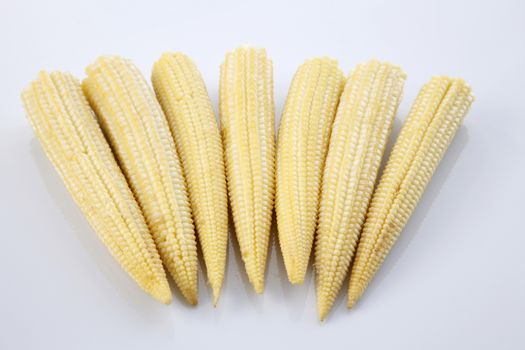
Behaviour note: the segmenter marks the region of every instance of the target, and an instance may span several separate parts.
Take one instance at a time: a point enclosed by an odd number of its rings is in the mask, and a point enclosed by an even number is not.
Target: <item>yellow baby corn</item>
[[[373,196],[358,246],[350,277],[348,300],[348,307],[352,307],[360,297],[389,252],[412,213],[447,148],[461,124],[473,100],[471,89],[463,80],[444,77],[435,77],[422,88],[402,128],[379,184]]]
[[[378,171],[398,105],[401,99],[405,75],[399,67],[376,61],[371,61],[365,64],[358,65],[347,80],[338,108],[334,122],[323,177],[315,255],[315,263],[318,311],[321,321],[326,317],[344,281],[364,222],[365,216],[374,187]]]
[[[182,163],[188,186],[192,210],[207,269],[208,279],[213,291],[213,302],[217,303],[223,282],[227,251],[228,229],[228,211],[226,184],[222,143],[218,126],[204,82],[197,68],[190,58],[181,53],[165,53],[154,65],[152,76],[153,87],[169,123]]]
[[[274,176],[275,144],[272,62],[268,59],[264,49],[242,47],[228,53],[221,67],[220,88],[220,104],[221,124],[224,147],[228,189],[236,233],[248,277],[256,292],[261,293],[264,288],[264,279],[272,215],[275,183]]]
[[[276,173],[276,209],[279,240],[288,276],[291,283],[298,284],[303,282],[307,268],[316,227],[322,175],[332,125],[341,92],[344,85],[343,73],[338,67],[337,61],[327,58],[316,58],[307,61],[299,67],[294,77],[290,88],[279,128]]]
[[[147,292],[160,301],[167,304],[171,302],[171,294],[160,259],[139,207],[99,127],[94,114],[83,94],[79,81],[69,74],[57,72],[51,73],[41,72],[38,78],[22,94],[23,103],[32,126],[45,152],[60,175],[69,192],[105,245],[127,273]]]
[[[169,127],[160,106],[156,100],[153,92],[138,70],[130,61],[117,57],[102,57],[86,69],[87,77],[83,83],[84,91],[96,113],[121,167],[143,211],[145,218],[163,262],[188,302],[192,304],[197,304],[197,262],[196,241],[184,176]]]

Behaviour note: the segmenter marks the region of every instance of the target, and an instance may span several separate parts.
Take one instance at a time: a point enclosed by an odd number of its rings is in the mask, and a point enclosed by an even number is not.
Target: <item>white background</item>
[[[307,349],[371,348],[410,349],[525,349],[525,201],[525,108],[525,7],[521,1],[467,2],[452,1],[418,2],[365,1],[355,2],[216,1],[114,2],[101,0],[79,1],[1,1],[0,10],[0,134],[0,349],[187,349],[193,346],[220,349],[268,349],[281,347]],[[248,284],[237,250],[230,246],[226,280],[218,308],[212,308],[210,291],[200,273],[200,304],[194,308],[185,305],[177,294],[171,306],[160,305],[141,291],[114,262],[73,203],[35,139],[21,107],[19,93],[41,69],[69,71],[83,78],[83,68],[101,54],[117,54],[132,58],[149,78],[152,64],[164,50],[180,50],[193,57],[202,72],[216,107],[220,64],[226,52],[244,43],[265,47],[274,62],[276,114],[279,118],[292,74],[304,59],[321,54],[337,58],[346,73],[356,64],[374,57],[400,64],[408,74],[404,99],[398,112],[395,135],[421,85],[433,75],[444,74],[466,78],[478,98],[402,236],[356,309],[347,311],[343,292],[328,320],[320,324],[316,315],[314,280],[310,272],[303,286],[293,287],[288,284],[279,250],[272,245],[265,295],[257,296]]]

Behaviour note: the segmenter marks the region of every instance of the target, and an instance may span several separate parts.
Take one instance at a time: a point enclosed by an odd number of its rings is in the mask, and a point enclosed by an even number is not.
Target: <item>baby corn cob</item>
[[[245,267],[250,281],[257,293],[262,293],[264,286],[264,278],[272,216],[275,182],[274,174],[275,142],[272,63],[267,57],[264,49],[259,49],[242,47],[228,53],[221,67],[220,90],[220,105],[221,123],[224,146],[227,181],[235,229]]]
[[[120,165],[141,207],[163,262],[188,302],[192,304],[197,304],[197,261],[196,242],[188,197],[181,166],[167,122],[153,92],[138,70],[130,61],[117,57],[102,57],[86,69],[87,77],[83,83],[84,91],[94,109],[116,155]]]
[[[350,264],[374,187],[379,167],[391,129],[397,108],[401,99],[405,75],[399,67],[376,61],[371,61],[365,64],[358,65],[347,80],[338,108],[334,122],[323,177],[315,258],[318,312],[321,320],[326,317],[342,285]]]
[[[352,307],[360,297],[389,252],[416,206],[426,186],[458,129],[474,98],[469,87],[463,80],[444,77],[435,77],[422,88],[411,110],[396,142],[378,186],[373,196],[358,246],[350,277],[348,300],[348,307]]]
[[[154,65],[152,76],[153,87],[169,123],[181,159],[186,180],[187,180],[191,205],[197,231],[207,268],[208,279],[212,287],[214,305],[218,300],[223,281],[227,250],[228,228],[228,214],[225,172],[221,137],[204,81],[191,59],[181,53],[166,54],[165,53]]]
[[[70,194],[113,256],[130,276],[148,293],[158,300],[167,304],[171,302],[171,294],[160,259],[141,212],[115,159],[82,92],[80,82],[69,74],[57,72],[51,73],[41,72],[38,79],[31,84],[22,94],[23,103],[32,126],[45,152],[57,170]]]
[[[341,92],[344,85],[343,73],[338,67],[337,61],[327,58],[315,58],[307,61],[299,67],[292,81],[279,128],[276,179],[277,183],[276,198],[276,209],[279,239],[285,265],[290,282],[296,284],[302,283],[306,272],[316,227],[322,175],[332,125]]]

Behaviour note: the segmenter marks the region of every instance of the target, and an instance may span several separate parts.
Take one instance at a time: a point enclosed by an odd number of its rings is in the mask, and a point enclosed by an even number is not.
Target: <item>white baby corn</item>
[[[398,137],[378,186],[373,196],[358,246],[350,277],[348,300],[348,307],[352,307],[360,297],[384,260],[411,215],[441,159],[461,124],[473,100],[471,89],[463,80],[444,77],[435,77],[423,87],[415,101]]]
[[[338,103],[344,84],[344,77],[335,60],[327,58],[316,58],[307,61],[298,68],[290,87],[279,129],[278,142],[276,180],[277,184],[276,197],[276,209],[279,239],[285,265],[290,282],[296,284],[302,283],[307,269],[317,222],[322,175],[332,125]]]
[[[267,57],[264,49],[242,47],[226,55],[225,61],[221,66],[220,89],[220,103],[221,125],[224,147],[228,189],[236,234],[249,280],[257,293],[262,293],[264,286],[264,279],[272,215],[275,186],[274,174],[275,146],[273,83],[272,63]]]
[[[325,166],[322,186],[318,228],[315,252],[315,263],[318,311],[321,320],[326,317],[344,281],[364,222],[365,216],[374,187],[378,171],[398,105],[401,99],[405,75],[399,67],[376,61],[371,61],[365,64],[358,65],[347,80],[338,108],[334,122]]]
[[[57,72],[51,73],[41,72],[38,78],[22,94],[23,103],[32,126],[46,154],[54,165],[72,197],[107,248],[128,274],[147,292],[160,301],[167,304],[171,302],[171,294],[160,259],[139,207],[99,127],[94,114],[83,94],[79,81],[69,74]]]
[[[97,116],[121,167],[141,207],[163,262],[186,299],[192,304],[197,304],[197,261],[196,242],[189,201],[182,169],[168,124],[152,90],[138,70],[130,61],[117,57],[102,57],[86,69],[87,77],[83,83],[84,91]]]
[[[193,216],[207,269],[207,275],[213,291],[213,302],[217,303],[223,282],[226,259],[228,234],[228,207],[222,142],[218,126],[204,82],[197,68],[190,58],[181,53],[165,53],[154,65],[152,76],[152,83],[158,99],[165,113],[181,159],[185,176],[187,181]]]

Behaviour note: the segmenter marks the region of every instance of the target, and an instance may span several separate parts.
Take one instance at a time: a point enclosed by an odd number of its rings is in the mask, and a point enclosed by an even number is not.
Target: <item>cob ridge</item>
[[[316,229],[322,174],[332,125],[339,99],[344,83],[343,73],[338,67],[337,61],[329,58],[316,58],[307,61],[299,67],[294,77],[290,88],[279,128],[276,179],[276,211],[279,240],[288,277],[291,283],[299,284],[304,281]]]
[[[171,302],[171,294],[160,259],[141,212],[115,159],[82,92],[80,82],[68,73],[55,72],[51,73],[41,72],[36,80],[21,95],[30,122],[46,154],[58,172],[70,194],[100,238],[113,256],[127,273],[148,293],[161,302],[167,304]]]
[[[207,270],[208,279],[213,291],[213,303],[217,303],[223,282],[227,250],[228,228],[228,208],[222,142],[216,119],[212,109],[212,105],[203,80],[195,65],[190,58],[181,53],[165,53],[154,65],[152,76],[152,83],[158,99],[165,113],[179,153],[188,187],[192,211]]]
[[[151,89],[136,67],[128,60],[118,57],[102,57],[86,68],[87,76],[83,83],[83,89],[96,114],[132,190],[139,203],[164,265],[170,273],[184,296],[192,304],[197,304],[197,259],[196,242],[189,201],[184,178],[174,142],[164,115]]]
[[[470,88],[463,80],[444,77],[435,77],[421,89],[400,132],[377,188],[373,196],[358,246],[350,277],[348,296],[348,307],[352,307],[360,297],[389,252],[412,213],[446,150],[460,126],[474,99]]]
[[[267,57],[264,49],[241,47],[227,54],[224,62],[221,66],[220,87],[220,105],[221,125],[224,148],[228,189],[236,234],[248,277],[256,292],[261,294],[264,289],[265,271],[272,216],[275,182],[274,175],[275,141],[272,63]]]
[[[326,317],[339,291],[346,276],[365,217],[381,161],[402,94],[405,76],[399,67],[373,60],[365,64],[358,65],[347,80],[334,121],[323,177],[315,255],[315,263],[318,311],[321,321]]]

